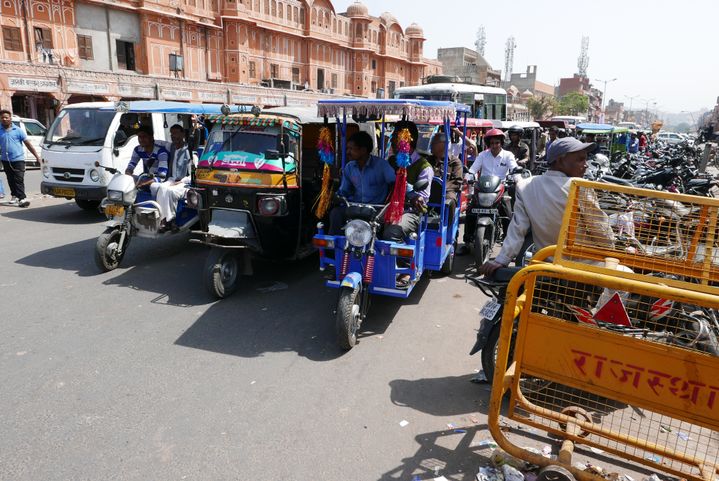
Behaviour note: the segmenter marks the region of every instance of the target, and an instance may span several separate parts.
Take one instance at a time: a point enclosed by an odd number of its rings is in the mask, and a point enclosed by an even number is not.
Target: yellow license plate
[[[115,217],[119,217],[124,215],[125,210],[124,206],[116,205],[107,205],[104,210],[106,215],[108,216]]]
[[[66,188],[54,187],[52,190],[54,196],[63,197],[68,197],[72,198],[75,197],[75,190],[72,188]]]

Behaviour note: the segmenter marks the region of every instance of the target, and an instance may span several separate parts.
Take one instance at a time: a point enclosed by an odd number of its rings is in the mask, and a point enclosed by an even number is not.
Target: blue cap
[[[551,164],[564,154],[582,151],[594,148],[597,144],[593,143],[585,143],[580,141],[573,137],[564,137],[556,140],[552,142],[546,156],[546,163]]]

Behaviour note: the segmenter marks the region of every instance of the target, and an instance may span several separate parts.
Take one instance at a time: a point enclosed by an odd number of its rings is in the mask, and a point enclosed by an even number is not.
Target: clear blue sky
[[[608,97],[629,105],[628,95],[650,100],[649,109],[656,101],[658,109],[669,112],[713,107],[719,94],[719,0],[691,0],[682,2],[663,0],[616,0],[572,2],[535,0],[517,0],[506,2],[475,0],[395,0],[391,1],[363,0],[373,17],[390,10],[404,28],[414,21],[426,32],[425,57],[436,58],[437,48],[460,46],[473,48],[478,26],[484,25],[487,38],[485,56],[494,69],[504,70],[504,49],[507,38],[514,35],[516,44],[513,72],[525,72],[527,64],[537,64],[539,81],[556,85],[559,78],[576,73],[582,35],[589,36],[589,76],[596,87],[603,89],[603,83],[594,79],[619,79],[607,85]],[[354,0],[334,0],[337,12],[343,12]],[[635,98],[633,108],[644,107],[646,103]]]

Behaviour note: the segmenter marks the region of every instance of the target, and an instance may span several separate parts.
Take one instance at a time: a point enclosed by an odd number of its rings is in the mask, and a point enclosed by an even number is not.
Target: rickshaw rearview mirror
[[[277,149],[278,155],[282,157],[286,157],[289,153],[290,139],[290,134],[283,134],[277,138]]]
[[[266,160],[275,160],[280,158],[280,154],[278,150],[269,149],[264,152],[264,156]]]

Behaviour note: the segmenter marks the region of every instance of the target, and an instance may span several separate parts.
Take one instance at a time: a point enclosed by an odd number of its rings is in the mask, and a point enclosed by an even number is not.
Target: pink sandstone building
[[[363,4],[355,2],[343,13],[337,13],[330,0],[43,0],[0,0],[0,108],[11,108],[15,113],[49,123],[63,104],[91,100],[153,99],[221,103],[259,103],[264,105],[311,104],[324,97],[343,95],[390,98],[395,88],[419,84],[424,76],[441,73],[441,63],[423,58],[424,32],[416,23],[403,28],[389,12],[374,18]]]

